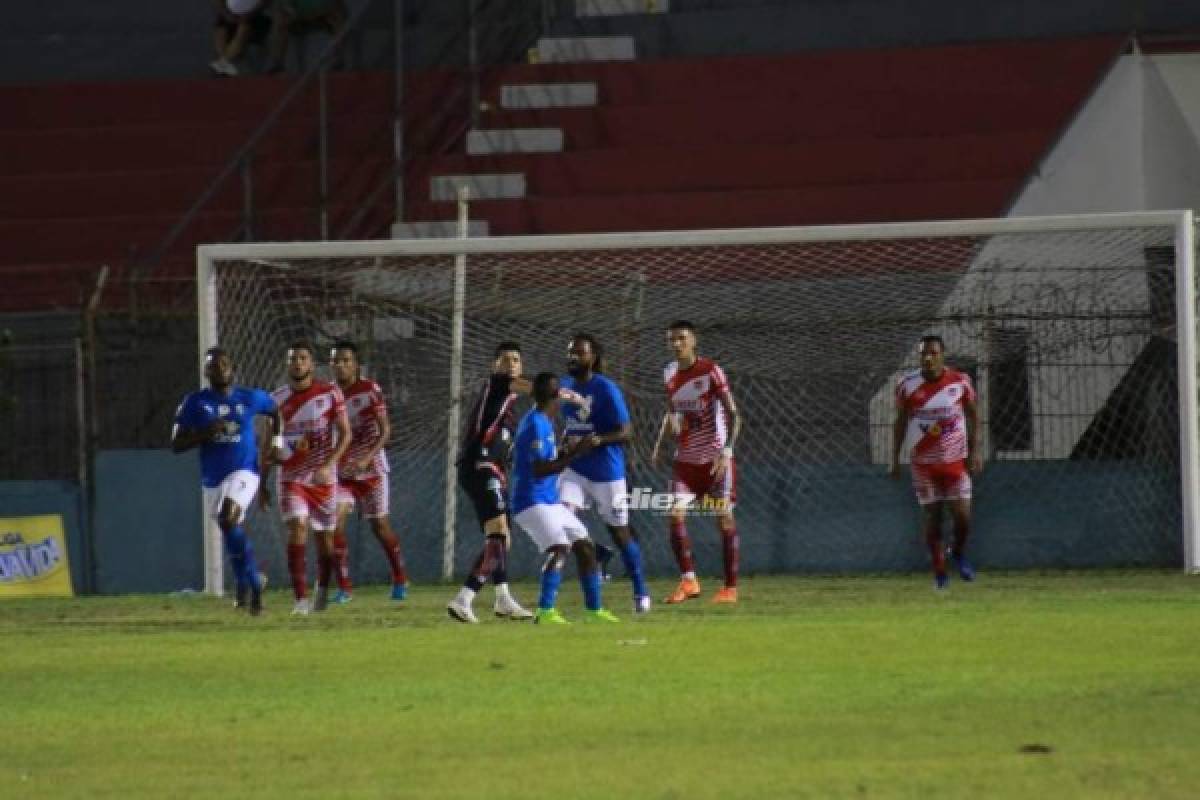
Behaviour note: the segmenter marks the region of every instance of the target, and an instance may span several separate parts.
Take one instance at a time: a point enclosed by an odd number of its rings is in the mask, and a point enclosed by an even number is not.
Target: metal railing
[[[395,221],[405,219],[406,195],[404,183],[405,167],[411,157],[407,150],[403,103],[406,72],[404,38],[405,0],[393,0],[394,92],[392,130],[392,167],[354,202],[356,209],[335,233],[331,223],[329,80],[329,69],[352,35],[359,33],[369,12],[380,0],[365,0],[314,60],[288,88],[286,92],[162,238],[145,257],[132,264],[129,277],[134,284],[155,273],[227,182],[237,175],[241,184],[241,217],[224,241],[254,241],[259,233],[254,167],[256,151],[315,80],[317,84],[317,232],[320,238],[367,238],[378,233],[364,227],[371,213],[385,196],[395,203]],[[468,129],[478,122],[482,74],[485,67],[518,59],[550,22],[548,0],[539,0],[525,8],[533,13],[513,14],[513,6],[504,0],[463,0],[466,20],[464,28],[448,39],[443,57],[463,45],[467,60],[436,112],[421,121],[422,129],[438,141],[422,156],[444,155],[462,141]]]

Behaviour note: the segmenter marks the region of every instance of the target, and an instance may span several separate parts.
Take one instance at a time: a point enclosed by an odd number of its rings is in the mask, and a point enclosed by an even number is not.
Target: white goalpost
[[[738,452],[739,525],[746,571],[837,572],[918,569],[926,557],[916,541],[910,490],[884,475],[891,444],[892,387],[899,373],[916,365],[916,342],[926,332],[944,337],[950,362],[971,375],[979,391],[986,470],[976,486],[974,547],[980,565],[1006,568],[1179,565],[1200,572],[1196,500],[1200,484],[1198,437],[1195,260],[1192,211],[1171,211],[868,225],[459,239],[204,245],[197,250],[199,349],[221,344],[235,357],[238,383],[272,388],[283,383],[285,346],[303,336],[324,349],[337,337],[355,339],[369,374],[382,385],[390,403],[393,516],[418,580],[460,575],[479,540],[474,520],[457,508],[454,463],[463,403],[469,403],[501,339],[520,342],[528,371],[563,371],[567,339],[581,329],[597,335],[630,405],[636,441],[628,448],[631,487],[665,484],[646,459],[661,412],[665,325],[682,317],[698,326],[701,349],[725,367],[746,420]],[[275,515],[258,512],[249,525],[274,577],[282,577],[282,533]],[[652,573],[671,567],[662,518],[634,516]],[[219,530],[205,522],[205,590],[221,595],[225,580]],[[720,556],[713,536],[694,534],[701,565]],[[514,565],[529,546],[514,537]]]

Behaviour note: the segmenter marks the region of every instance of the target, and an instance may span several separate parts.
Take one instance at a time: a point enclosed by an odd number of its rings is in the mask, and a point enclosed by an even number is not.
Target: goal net
[[[1191,507],[1195,474],[1195,358],[1190,215],[1174,212],[894,225],[483,239],[219,245],[199,249],[201,350],[218,342],[235,356],[238,382],[270,389],[284,383],[286,343],[308,337],[323,351],[338,337],[356,340],[368,375],[380,383],[389,401],[392,517],[416,581],[463,574],[481,539],[472,509],[447,481],[463,412],[490,368],[494,345],[505,339],[521,343],[527,372],[564,371],[567,342],[574,332],[592,332],[607,351],[608,373],[624,390],[633,420],[634,441],[627,449],[630,486],[665,491],[669,474],[648,460],[665,402],[662,382],[668,322],[683,317],[698,329],[699,351],[724,366],[745,421],[737,449],[737,515],[744,572],[856,572],[924,569],[926,561],[909,480],[889,481],[894,385],[904,371],[917,367],[918,339],[930,332],[944,337],[949,364],[970,374],[977,388],[986,468],[975,484],[973,554],[983,568],[1196,565]],[[632,515],[653,575],[674,571],[664,516],[645,510]],[[283,530],[276,513],[257,512],[249,525],[273,578],[285,579]],[[357,581],[385,580],[385,563],[365,527],[355,519],[350,528],[352,570]],[[689,519],[701,571],[718,572],[721,551],[713,519]],[[532,545],[516,531],[512,564],[517,576],[537,568]],[[210,535],[209,590],[221,587],[220,548]],[[609,541],[602,527],[586,514],[598,541]]]

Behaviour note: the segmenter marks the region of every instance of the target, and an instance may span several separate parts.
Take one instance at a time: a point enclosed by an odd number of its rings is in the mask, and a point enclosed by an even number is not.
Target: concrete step
[[[501,87],[500,106],[506,110],[523,110],[530,109],[591,107],[597,105],[598,89],[596,82],[589,83],[545,83],[506,85]]]
[[[670,0],[575,0],[575,16],[583,17],[619,16],[641,14],[660,14],[669,12]]]
[[[561,128],[516,128],[514,129],[486,129],[469,131],[467,137],[466,150],[469,155],[487,155],[513,153],[545,153],[562,152],[564,143],[564,135]]]
[[[457,220],[438,220],[434,221],[396,223],[391,226],[391,237],[397,239],[456,238],[459,238],[459,229]],[[479,220],[473,219],[468,221],[468,237],[473,238],[480,238],[489,236],[489,225],[487,220]]]
[[[498,173],[496,174],[476,174],[435,176],[430,179],[430,199],[435,202],[453,202],[457,200],[459,186],[467,187],[470,200],[485,199],[504,199],[523,198],[526,194],[526,182],[525,175],[520,173]]]
[[[619,35],[615,36],[545,37],[538,40],[534,55],[538,63],[561,63],[631,61],[636,60],[635,41],[632,36]]]

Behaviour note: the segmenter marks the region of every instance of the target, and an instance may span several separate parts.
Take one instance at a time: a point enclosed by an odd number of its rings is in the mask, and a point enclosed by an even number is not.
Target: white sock
[[[470,607],[477,592],[465,586],[460,588],[457,599],[461,604]]]
[[[497,601],[506,600],[510,600],[511,596],[508,585],[507,583],[494,584],[495,596]]]
[[[696,575],[694,571],[690,571],[682,574],[681,578],[684,580],[696,580]]]

